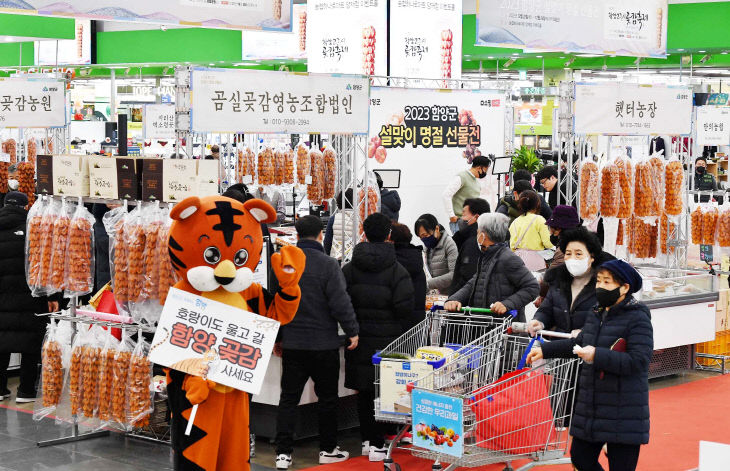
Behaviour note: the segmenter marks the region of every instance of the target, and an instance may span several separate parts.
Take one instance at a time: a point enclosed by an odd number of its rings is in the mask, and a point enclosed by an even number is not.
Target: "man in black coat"
[[[414,290],[414,300],[413,313],[411,317],[407,322],[403,324],[404,330],[408,330],[420,322],[425,319],[425,300],[427,292],[427,282],[424,268],[423,247],[410,244],[413,236],[409,228],[401,223],[393,222],[390,237],[390,241],[394,244],[396,253],[397,260],[409,273]]]
[[[404,332],[402,325],[411,315],[414,304],[413,286],[408,271],[398,263],[394,246],[386,241],[391,229],[391,220],[381,213],[374,213],[365,219],[363,226],[367,242],[361,242],[354,248],[352,261],[343,267],[344,274],[360,328],[360,340],[357,348],[346,352],[346,369],[345,386],[358,391],[358,410],[363,449],[368,451],[370,461],[383,461],[387,452],[384,442],[384,427],[374,421],[374,371],[372,356],[390,344]]]
[[[34,401],[36,397],[36,383],[41,355],[41,349],[48,318],[35,316],[35,314],[58,310],[58,302],[49,302],[47,297],[33,297],[27,285],[25,273],[25,244],[27,212],[24,208],[28,203],[28,197],[23,193],[12,191],[5,196],[4,207],[0,209],[0,398],[5,399],[9,397],[7,370],[11,353],[21,353],[20,382],[15,402],[21,403]]]
[[[309,215],[298,219],[295,225],[298,238],[297,246],[306,254],[306,265],[299,283],[302,292],[299,307],[293,321],[281,328],[282,365],[281,392],[277,415],[276,464],[277,469],[287,469],[291,466],[297,415],[296,409],[307,381],[312,378],[318,399],[320,452],[319,464],[337,463],[348,459],[350,453],[340,450],[337,444],[337,414],[341,340],[338,333],[338,322],[349,339],[349,350],[357,349],[359,328],[346,286],[344,277],[337,261],[325,254],[321,243],[323,236],[323,225],[320,218]]]
[[[401,200],[397,191],[388,189],[383,187],[383,182],[381,177],[376,171],[375,174],[380,193],[381,201],[381,212],[393,221],[398,222],[399,220],[399,212],[401,208]]]
[[[562,183],[558,184],[558,172],[556,166],[546,166],[536,174],[536,179],[540,184],[548,193],[548,202],[551,209],[553,209],[560,204],[566,204],[565,198],[561,196],[558,202],[558,192],[562,193],[563,195],[567,195],[567,181],[570,180],[565,178],[565,171],[561,172]],[[577,186],[574,182],[578,179],[574,177],[571,179],[572,193],[574,196],[577,191]],[[575,201],[570,205],[575,206]]]
[[[458,221],[459,229],[453,237],[458,249],[458,254],[451,285],[449,290],[449,294],[454,294],[466,284],[473,276],[476,272],[481,253],[477,240],[477,220],[481,214],[489,213],[490,209],[488,202],[480,198],[474,198],[465,200],[461,219]]]
[[[653,350],[653,331],[649,308],[632,298],[632,293],[639,291],[642,285],[641,277],[629,264],[621,260],[612,260],[601,265],[597,273],[596,290],[598,309],[588,316],[581,332],[576,338],[544,343],[541,348],[533,349],[527,358],[529,362],[547,358],[570,358],[578,355],[585,363],[580,367],[578,389],[570,430],[572,436],[571,459],[576,468],[582,470],[601,470],[598,460],[602,447],[606,443],[610,469],[632,471],[636,469],[641,445],[649,442],[649,397],[648,372]]]

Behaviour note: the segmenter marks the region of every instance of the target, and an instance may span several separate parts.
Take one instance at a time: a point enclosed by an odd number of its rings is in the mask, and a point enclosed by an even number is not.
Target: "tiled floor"
[[[32,405],[16,405],[13,399],[0,402],[0,471],[16,470],[21,471],[121,471],[172,470],[171,450],[167,446],[125,437],[118,434],[67,444],[39,448],[36,441],[68,436],[71,431],[69,427],[56,424],[54,420],[48,419],[38,422],[32,421]],[[317,465],[319,446],[316,438],[297,442],[294,457],[294,469],[302,469]],[[252,459],[253,471],[272,471],[274,466],[274,451],[268,440],[261,438],[256,443],[256,457]],[[652,389],[672,386],[707,377],[715,374],[691,371],[685,374],[651,382]],[[360,447],[359,433],[355,430],[340,433],[340,446],[354,455],[359,454]],[[11,390],[18,380],[11,379]]]

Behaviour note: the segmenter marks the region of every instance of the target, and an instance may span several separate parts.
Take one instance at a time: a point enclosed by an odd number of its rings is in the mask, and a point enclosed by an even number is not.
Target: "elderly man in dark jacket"
[[[483,214],[489,213],[490,209],[488,202],[481,198],[473,198],[465,200],[461,218],[458,222],[460,228],[452,238],[458,247],[458,254],[450,288],[449,289],[449,294],[454,294],[460,290],[473,276],[476,273],[481,254],[481,251],[477,243],[478,229],[477,219]]]
[[[364,220],[363,226],[367,241],[359,243],[354,249],[352,261],[343,267],[344,274],[360,328],[360,342],[356,349],[346,352],[346,371],[345,386],[358,391],[358,409],[364,454],[367,450],[370,461],[383,461],[387,452],[384,443],[384,427],[374,421],[374,370],[371,357],[392,342],[404,332],[402,324],[410,318],[414,305],[414,291],[409,273],[397,260],[394,245],[385,242],[391,230],[391,219],[380,213],[374,213]]]
[[[302,295],[297,313],[292,322],[282,327],[282,364],[281,393],[277,418],[276,453],[276,469],[288,469],[292,464],[293,436],[298,416],[296,412],[305,385],[311,377],[318,399],[319,416],[320,464],[328,464],[346,460],[349,456],[348,452],[340,450],[337,443],[337,414],[341,340],[338,333],[338,322],[349,339],[349,350],[357,349],[359,328],[346,286],[344,277],[337,261],[325,254],[321,243],[323,227],[321,220],[314,216],[304,216],[296,221],[298,240],[297,245],[306,254],[306,265],[299,284]]]
[[[7,371],[11,353],[21,352],[20,383],[15,401],[21,403],[34,401],[36,396],[36,383],[41,355],[41,349],[48,318],[35,316],[35,314],[58,310],[58,302],[50,302],[46,297],[33,297],[27,285],[25,274],[25,245],[27,212],[24,208],[28,203],[28,197],[23,193],[12,191],[5,196],[4,202],[5,206],[0,209],[0,401],[10,397],[10,392],[7,387]]]
[[[504,315],[513,310],[518,311],[517,321],[525,322],[524,307],[538,296],[539,288],[537,281],[518,256],[513,253],[503,242],[507,236],[509,220],[507,216],[495,213],[488,213],[479,216],[477,242],[482,253],[479,260],[477,271],[470,281],[457,292],[451,296],[445,305],[445,309],[455,312],[466,306],[491,309],[495,314]]]
[[[597,273],[596,292],[598,309],[588,316],[581,332],[576,338],[545,343],[529,354],[528,361],[532,362],[544,358],[569,358],[577,355],[584,361],[579,374],[579,384],[571,426],[572,443],[571,458],[574,466],[580,470],[601,470],[598,460],[602,447],[606,443],[610,470],[632,471],[636,469],[641,445],[649,442],[649,397],[648,372],[653,350],[653,332],[649,308],[632,298],[632,293],[639,291],[642,285],[641,277],[629,264],[621,260],[612,260],[601,265]]]

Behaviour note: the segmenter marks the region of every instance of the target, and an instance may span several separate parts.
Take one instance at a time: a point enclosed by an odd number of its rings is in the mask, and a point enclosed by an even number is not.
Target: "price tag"
[[[0,162],[10,163],[10,154],[6,153],[2,152],[4,153],[0,153]]]
[[[712,262],[713,260],[713,246],[711,245],[707,245],[704,244],[700,245],[700,260],[704,261],[708,263]]]
[[[305,178],[305,184],[309,184],[308,185],[312,184],[312,177],[311,175],[307,175]]]

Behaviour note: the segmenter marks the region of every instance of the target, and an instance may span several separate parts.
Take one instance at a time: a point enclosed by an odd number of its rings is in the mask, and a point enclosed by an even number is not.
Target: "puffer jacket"
[[[510,220],[510,224],[518,217],[523,214],[519,207],[517,201],[515,201],[514,197],[509,195],[500,199],[499,204],[494,212],[508,216]]]
[[[441,237],[437,245],[432,249],[426,249],[426,259],[427,267],[431,276],[428,280],[428,290],[437,289],[443,293],[447,293],[452,281],[454,271],[458,255],[458,249],[456,244],[450,236],[444,233],[443,228],[441,231]]]
[[[26,281],[25,270],[25,244],[27,211],[19,207],[10,205],[0,209],[0,353],[29,352],[40,353],[48,318],[35,316],[35,314],[48,312],[48,297],[33,297]]]
[[[401,200],[398,192],[394,190],[382,189],[381,192],[381,212],[392,220],[398,222],[399,218],[399,212],[401,208]]]
[[[351,298],[360,328],[358,347],[354,350],[345,352],[346,366],[345,385],[349,388],[357,390],[370,391],[374,389],[374,369],[372,363],[372,356],[392,342],[404,332],[402,323],[407,322],[413,311],[413,287],[409,273],[397,260],[394,245],[387,243],[378,243],[362,242],[354,248],[352,261],[343,267],[348,292]]]
[[[409,329],[413,326],[421,321],[425,318],[425,299],[427,291],[427,285],[423,262],[422,249],[420,246],[416,246],[404,243],[396,243],[395,246],[397,260],[409,273],[414,290],[414,299],[413,312],[410,318],[404,325],[405,330]]]
[[[476,273],[468,283],[448,299],[451,301],[458,301],[464,306],[483,308],[489,308],[494,302],[501,302],[509,311],[514,310],[518,311],[517,321],[524,322],[525,318],[524,307],[538,296],[539,286],[534,276],[526,267],[521,259],[503,244],[496,244],[489,247],[480,258]]]
[[[648,371],[653,352],[653,332],[650,311],[644,304],[630,297],[608,310],[596,310],[587,316],[585,325],[577,338],[543,343],[542,349],[544,358],[575,358],[572,350],[575,345],[597,347],[593,364],[582,363],[579,373],[579,383],[570,431],[572,436],[591,442],[639,445],[648,443],[650,426]],[[625,340],[625,352],[611,349],[620,338]]]
[[[456,233],[453,238],[458,248],[458,255],[456,265],[454,271],[451,285],[448,294],[450,295],[459,291],[473,276],[476,272],[481,255],[481,251],[477,244],[478,226],[475,222],[467,228]]]

